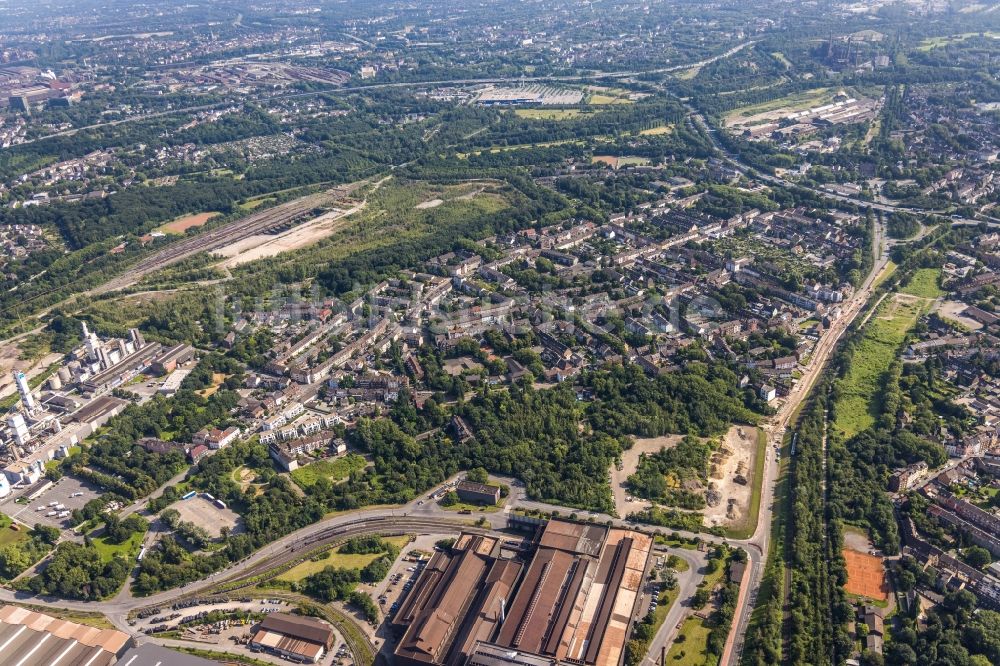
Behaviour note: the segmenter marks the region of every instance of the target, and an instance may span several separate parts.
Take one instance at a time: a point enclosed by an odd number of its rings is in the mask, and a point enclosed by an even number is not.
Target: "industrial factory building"
[[[130,636],[117,630],[95,628],[67,621],[12,605],[0,606],[0,641],[4,655],[0,660],[3,664],[22,664],[32,666],[56,664],[70,666],[109,666],[118,662],[118,657],[131,647],[133,642]]]
[[[626,641],[652,548],[651,537],[631,530],[553,520],[541,528],[530,550],[508,549],[497,538],[464,533],[449,551],[437,553],[430,561],[391,622],[401,637],[395,652],[397,662],[405,666],[477,664],[481,666],[500,666],[516,654],[515,663],[530,666],[564,663],[588,666],[617,666],[622,660]]]

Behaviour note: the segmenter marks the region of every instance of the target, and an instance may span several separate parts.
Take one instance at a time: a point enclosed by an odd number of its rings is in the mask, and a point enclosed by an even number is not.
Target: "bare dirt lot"
[[[190,522],[203,528],[214,538],[220,537],[222,527],[227,527],[231,532],[235,532],[241,523],[239,515],[229,509],[223,509],[217,506],[207,499],[199,495],[189,499],[179,501],[170,506],[180,512],[180,520]]]
[[[982,324],[962,314],[969,305],[961,302],[948,300],[940,300],[935,309],[936,313],[943,318],[952,320],[958,322],[970,330],[975,331],[982,328]]]
[[[438,198],[425,201],[415,206],[416,209],[427,209],[434,208],[443,204],[445,202],[441,199],[436,199]]]
[[[853,550],[864,553],[870,552],[874,547],[864,530],[858,528],[850,525],[845,525],[843,531],[844,547]]]
[[[616,510],[619,516],[624,517],[633,512],[643,511],[651,503],[641,498],[626,499],[630,496],[626,485],[628,477],[635,473],[642,454],[649,454],[657,452],[664,448],[669,448],[675,446],[682,440],[682,436],[673,435],[660,437],[637,439],[631,448],[622,454],[622,469],[618,470],[613,464],[611,470],[611,481]]]
[[[708,481],[721,497],[716,506],[709,506],[701,511],[706,526],[740,527],[746,521],[752,497],[753,477],[757,452],[757,429],[743,426],[734,426],[727,432],[722,445],[713,457]],[[678,435],[637,439],[632,448],[623,453],[621,470],[612,466],[610,473],[616,512],[622,517],[648,508],[650,504],[647,500],[631,497],[627,487],[627,478],[635,473],[641,456],[675,446],[683,437]],[[743,478],[747,483],[739,483],[736,478]]]
[[[176,219],[161,226],[157,230],[165,233],[184,234],[187,229],[202,226],[214,217],[219,215],[219,213],[213,212],[207,212],[183,217]]]
[[[20,358],[21,351],[17,343],[10,342],[0,345],[0,397],[4,397],[15,392],[14,382],[12,374],[13,371],[22,371],[30,379],[37,374],[44,371],[50,365],[62,359],[62,354],[50,353],[36,360],[24,360]]]
[[[740,525],[745,521],[752,494],[754,465],[757,448],[757,429],[743,426],[733,426],[727,433],[720,448],[713,457],[709,477],[709,481],[721,495],[721,499],[716,506],[708,506],[704,511],[705,525],[730,527]],[[737,482],[741,477],[746,483]]]
[[[282,233],[274,235],[262,234],[253,235],[216,250],[214,254],[227,259],[220,266],[224,268],[230,268],[262,258],[275,256],[281,253],[309,246],[331,235],[346,226],[348,217],[360,209],[360,205],[348,210],[335,210],[324,214],[309,222],[302,224]]]

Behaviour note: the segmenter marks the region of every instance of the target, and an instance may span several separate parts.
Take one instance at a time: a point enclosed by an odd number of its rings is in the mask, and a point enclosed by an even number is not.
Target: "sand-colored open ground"
[[[616,510],[619,516],[624,517],[630,513],[641,511],[650,506],[650,502],[640,498],[635,498],[631,501],[625,500],[629,493],[627,486],[627,479],[636,472],[641,455],[655,453],[664,448],[669,448],[675,446],[682,440],[682,436],[673,435],[660,437],[637,439],[631,448],[622,454],[622,469],[618,470],[614,464],[611,468],[611,481]]]
[[[442,199],[437,198],[429,200],[420,203],[415,206],[415,208],[420,210],[434,208],[443,204],[444,202]]]
[[[20,358],[21,351],[16,342],[8,342],[0,346],[0,397],[4,397],[15,392],[14,382],[12,374],[15,371],[22,371],[30,379],[37,374],[44,371],[52,364],[60,360],[63,355],[56,353],[49,353],[36,360],[24,360]]]
[[[734,426],[726,433],[723,444],[713,457],[709,480],[723,497],[715,507],[710,506],[700,511],[707,526],[719,526],[739,529],[746,521],[753,493],[755,465],[758,445],[756,428],[744,426]],[[656,453],[662,449],[674,447],[684,438],[678,435],[637,439],[631,448],[622,454],[622,467],[619,471],[613,464],[610,471],[612,491],[616,510],[619,516],[642,511],[650,506],[650,502],[641,498],[631,497],[627,485],[628,478],[635,473],[642,455]],[[748,481],[745,485],[735,482],[738,473]]]
[[[703,511],[706,525],[730,527],[742,525],[749,509],[753,485],[757,480],[753,478],[757,448],[757,429],[745,426],[732,426],[726,434],[723,444],[713,457],[708,481],[721,493],[722,499],[716,506],[708,506]],[[748,482],[742,485],[734,479],[740,474]]]
[[[306,247],[331,235],[344,227],[348,222],[347,218],[362,209],[365,204],[359,204],[347,210],[336,209],[328,212],[310,221],[276,235],[260,234],[247,237],[216,250],[213,254],[226,258],[219,267],[230,268],[262,258],[275,256],[281,253]]]
[[[210,220],[220,214],[216,212],[206,212],[182,217],[162,225],[157,230],[165,233],[180,234],[185,233],[187,229],[202,226]]]
[[[962,314],[969,305],[958,301],[946,300],[939,300],[935,308],[935,312],[943,318],[957,322],[971,331],[975,331],[982,328],[982,324]]]
[[[866,597],[873,600],[888,601],[890,596],[890,590],[881,558],[851,549],[845,548],[843,553],[846,563],[848,579],[844,589],[850,594]]]

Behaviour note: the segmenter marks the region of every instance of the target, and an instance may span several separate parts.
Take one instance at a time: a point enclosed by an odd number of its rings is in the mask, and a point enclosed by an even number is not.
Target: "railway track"
[[[423,531],[458,532],[462,531],[485,532],[490,530],[474,528],[456,521],[444,519],[410,517],[378,516],[351,521],[324,528],[283,545],[279,552],[251,563],[252,558],[241,563],[244,567],[229,577],[177,595],[169,600],[159,601],[144,608],[158,607],[197,597],[226,597],[230,595],[251,594],[248,589],[279,575],[315,551],[355,536],[374,534],[390,536]],[[369,666],[379,650],[359,626],[346,627],[342,624],[356,625],[355,621],[336,609],[324,608],[324,616],[337,626],[359,663]],[[268,597],[283,598],[296,603],[319,603],[300,595],[284,592],[267,591]],[[136,607],[133,612],[144,610]]]
[[[285,543],[279,543],[277,551],[261,555],[262,551],[235,565],[234,570],[217,574],[188,590],[171,590],[175,594],[161,593],[149,599],[149,604],[141,604],[142,600],[136,599],[131,611],[136,612],[148,607],[169,605],[181,600],[195,597],[227,595],[256,585],[280,574],[314,551],[354,536],[370,534],[396,535],[424,531],[456,532],[465,531],[487,533],[488,529],[475,528],[463,523],[445,519],[410,517],[381,516],[360,519],[324,528]]]
[[[211,251],[247,237],[294,225],[310,214],[315,208],[329,203],[336,198],[329,193],[320,193],[307,196],[261,211],[211,230],[177,242],[158,252],[141,260],[125,273],[91,290],[93,296],[127,288],[151,273],[168,267],[198,253]]]

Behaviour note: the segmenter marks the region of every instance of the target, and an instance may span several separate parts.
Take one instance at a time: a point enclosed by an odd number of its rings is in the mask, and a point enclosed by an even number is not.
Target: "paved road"
[[[621,79],[644,75],[669,73],[703,67],[733,55],[756,42],[745,41],[718,55],[696,62],[662,68],[616,72],[598,72],[576,75],[527,77],[520,76],[502,77],[491,77],[384,83],[340,87],[316,91],[291,93],[287,92],[250,97],[249,100],[255,103],[325,95],[334,95],[372,90],[413,87],[469,85],[497,83],[548,82],[573,82],[606,79]],[[81,131],[119,125],[173,115],[186,114],[242,104],[237,100],[225,100],[214,103],[192,106],[156,112],[64,130],[17,144],[21,146],[56,137],[72,136]]]
[[[770,544],[770,532],[778,467],[774,459],[772,443],[780,443],[792,415],[815,383],[844,332],[861,311],[871,292],[873,282],[888,262],[884,230],[880,226],[876,228],[875,247],[880,250],[872,271],[862,287],[844,307],[843,314],[820,340],[801,379],[774,417],[763,426],[768,436],[760,515],[754,535],[749,539],[737,540],[664,528],[648,527],[649,531],[663,533],[677,532],[685,536],[696,536],[713,543],[726,542],[744,547],[749,556],[748,592],[743,603],[737,608],[734,622],[735,646],[722,663],[731,664],[738,661],[743,639],[763,573],[766,554]],[[0,590],[0,601],[29,601],[39,605],[76,610],[99,611],[107,614],[118,626],[131,610],[154,605],[168,605],[180,598],[205,593],[221,583],[239,579],[273,566],[276,561],[294,556],[311,539],[369,521],[389,520],[402,526],[433,517],[443,519],[440,508],[425,500],[416,500],[405,507],[391,508],[373,508],[333,517],[302,529],[267,546],[228,569],[186,586],[141,599],[125,597],[106,602],[78,602],[38,598],[8,590]],[[513,483],[509,506],[568,513],[571,509],[526,499],[521,484]],[[660,646],[668,643],[684,610],[683,602],[671,610],[655,642],[654,659]],[[632,525],[616,517],[582,511],[578,514],[622,526]],[[506,522],[506,513],[484,514],[492,526],[503,526]],[[847,199],[831,193],[815,190],[817,194],[833,200]],[[978,224],[976,220],[957,220],[955,224]],[[387,523],[373,525],[372,530],[386,529]],[[868,205],[865,201],[848,200],[853,204]],[[452,522],[456,530],[461,527],[461,522]],[[691,584],[686,576],[682,588]],[[880,204],[872,206],[897,210]]]
[[[651,666],[658,663],[662,648],[669,649],[677,635],[681,624],[693,610],[691,600],[705,574],[706,557],[704,552],[678,548],[669,549],[669,553],[676,555],[685,561],[688,565],[687,571],[677,573],[677,580],[679,593],[675,602],[671,605],[659,630],[650,643],[646,657],[643,662],[643,666]]]
[[[832,353],[850,325],[863,310],[872,292],[873,284],[889,262],[888,243],[883,225],[877,223],[873,243],[875,254],[873,268],[862,285],[843,307],[841,317],[832,324],[819,341],[801,378],[786,398],[775,416],[762,426],[768,437],[762,491],[761,508],[757,526],[753,536],[742,543],[750,555],[747,589],[736,609],[733,622],[731,648],[724,653],[720,662],[726,666],[737,664],[741,655],[746,631],[756,600],[766,563],[766,556],[770,547],[771,527],[775,502],[775,489],[779,468],[774,452],[774,445],[780,446],[792,416],[807,396],[825,368]],[[700,114],[692,109],[692,117],[722,156],[743,174],[753,169],[741,162],[718,143],[715,132]],[[811,189],[814,193],[834,202],[865,206],[884,211],[926,212],[883,204],[865,202],[817,189]],[[794,183],[753,170],[760,179],[785,187],[802,187]]]

